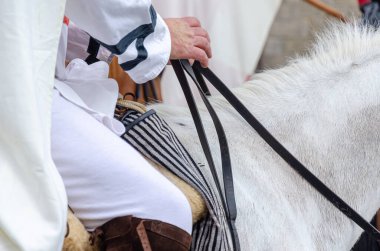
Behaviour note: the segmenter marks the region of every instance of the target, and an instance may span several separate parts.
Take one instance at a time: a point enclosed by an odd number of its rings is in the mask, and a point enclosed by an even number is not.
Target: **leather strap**
[[[228,88],[209,68],[202,68],[199,62],[195,62],[193,68],[195,72],[199,72],[200,75],[204,75],[209,81],[226,99],[246,121],[271,147],[279,155],[300,175],[313,187],[345,215],[370,235],[378,241],[380,241],[380,232],[362,217],[353,209],[314,175],[299,161],[280,143],[269,132],[249,111]]]
[[[203,150],[211,171],[217,189],[221,199],[231,233],[232,242],[234,250],[240,250],[239,238],[236,229],[235,222],[237,213],[234,193],[233,178],[227,140],[223,127],[216,113],[212,107],[204,93],[205,89],[200,86],[194,73],[188,61],[184,60],[179,61],[173,59],[172,64],[173,68],[179,80],[192,115]],[[218,176],[204,128],[190,88],[183,69],[185,69],[193,80],[210,114],[217,132],[220,147],[222,164],[222,169],[224,189],[224,194],[222,191]]]
[[[87,49],[87,53],[89,53],[89,55],[86,59],[85,61],[89,64],[92,64],[99,61],[99,59],[97,57],[100,47],[100,44],[92,37],[90,37],[89,44]]]
[[[148,236],[146,232],[146,230],[144,224],[144,220],[141,220],[141,221],[138,225],[136,229],[138,235],[143,249],[145,251],[152,251],[152,250]]]

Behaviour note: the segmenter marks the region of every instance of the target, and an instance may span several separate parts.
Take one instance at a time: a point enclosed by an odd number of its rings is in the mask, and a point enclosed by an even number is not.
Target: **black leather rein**
[[[378,241],[380,241],[380,233],[374,226],[369,223],[313,174],[299,161],[280,143],[276,140],[273,136],[249,111],[228,88],[210,69],[201,67],[199,62],[195,62],[193,66],[186,60],[173,60],[172,64],[183,90],[195,123],[199,137],[209,165],[211,169],[218,191],[223,200],[223,203],[232,235],[234,250],[240,250],[238,238],[235,226],[236,214],[236,205],[234,193],[233,179],[227,141],[222,125],[206,96],[210,95],[205,82],[203,76],[215,87],[245,120],[266,142],[280,156],[300,175],[313,187],[345,215],[370,235]],[[223,195],[213,160],[201,119],[184,72],[184,69],[193,80],[210,114],[215,126],[218,135],[221,152],[224,189]]]

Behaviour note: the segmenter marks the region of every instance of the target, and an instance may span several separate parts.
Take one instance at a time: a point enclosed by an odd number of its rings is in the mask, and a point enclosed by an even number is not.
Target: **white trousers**
[[[66,217],[67,203],[62,181],[52,162],[50,152],[50,129],[51,97],[54,80],[54,73],[58,44],[65,4],[65,0],[19,0],[15,1],[2,1],[0,12],[0,53],[1,57],[0,68],[0,166],[0,250],[11,251],[15,250],[36,251],[53,251],[61,249],[66,228]]]
[[[85,111],[67,100],[55,91],[53,97],[52,128],[52,151],[53,159],[63,179],[67,192],[69,204],[75,214],[84,224],[88,230],[92,230],[110,220],[116,217],[130,215],[141,218],[159,220],[176,225],[191,234],[192,220],[190,205],[183,193],[153,167],[132,147]]]

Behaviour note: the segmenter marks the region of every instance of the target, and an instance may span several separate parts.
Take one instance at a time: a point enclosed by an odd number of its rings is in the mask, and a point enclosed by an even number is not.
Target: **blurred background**
[[[313,40],[314,33],[322,30],[327,20],[334,20],[334,18],[322,11],[312,6],[308,3],[302,0],[283,0],[279,10],[272,24],[257,70],[262,70],[268,68],[276,68],[284,65],[288,59],[304,52],[310,45]],[[323,0],[323,2],[334,8],[349,18],[354,17],[359,17],[361,14],[359,9],[357,0]]]

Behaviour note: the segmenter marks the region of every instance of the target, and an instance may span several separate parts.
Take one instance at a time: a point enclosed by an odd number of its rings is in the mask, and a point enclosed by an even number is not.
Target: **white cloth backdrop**
[[[65,6],[65,0],[19,0],[3,2],[0,12],[0,53],[2,57],[0,61],[0,119],[0,245],[0,251],[51,251],[60,250],[62,245],[66,227],[66,219],[67,203],[63,183],[52,161],[50,150],[51,103],[54,78],[54,67],[56,60],[58,44]]]
[[[241,84],[255,69],[262,52],[268,34],[272,23],[282,0],[176,0],[152,0],[154,7],[164,18],[171,17],[194,16],[198,18],[210,34],[213,52],[213,57],[211,61],[210,68],[224,81],[231,86]],[[164,102],[170,104],[186,104],[183,95],[171,66],[168,66],[164,73],[162,81],[162,89]]]

